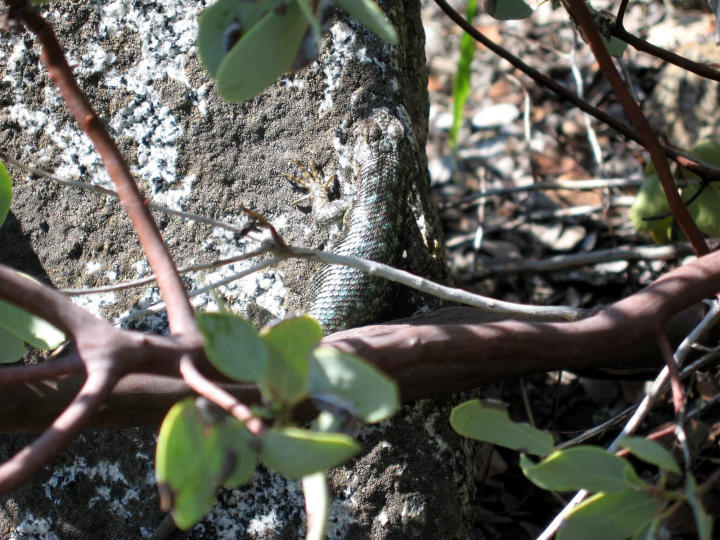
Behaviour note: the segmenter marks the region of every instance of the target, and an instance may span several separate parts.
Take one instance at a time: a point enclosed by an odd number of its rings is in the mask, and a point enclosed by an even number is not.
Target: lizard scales
[[[401,167],[407,141],[402,123],[385,108],[378,108],[373,111],[364,123],[362,133],[357,139],[353,156],[355,171],[354,185],[356,193],[346,213],[339,239],[332,251],[337,254],[354,256],[385,263],[393,263],[399,256],[402,248],[400,240],[403,225],[407,214],[410,180]],[[309,313],[320,322],[327,333],[376,321],[388,307],[390,290],[388,282],[357,269],[336,265],[326,265],[314,277],[310,289],[312,297]]]

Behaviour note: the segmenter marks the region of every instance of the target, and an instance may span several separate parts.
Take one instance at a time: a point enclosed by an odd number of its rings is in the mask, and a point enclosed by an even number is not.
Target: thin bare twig
[[[538,306],[519,304],[495,299],[471,293],[460,289],[444,286],[406,271],[397,269],[378,262],[340,255],[318,250],[289,246],[280,249],[276,249],[276,253],[313,260],[327,264],[339,264],[362,270],[368,273],[412,288],[444,300],[455,302],[481,309],[488,312],[500,314],[510,318],[515,317],[527,320],[577,320],[585,311],[565,306]]]
[[[622,25],[622,21],[618,19],[617,23],[612,30],[612,35],[629,44],[637,50],[662,59],[668,62],[678,66],[687,71],[708,79],[720,82],[720,72],[709,65],[697,62],[652,44],[642,39],[627,31]]]
[[[524,185],[505,186],[497,188],[493,188],[458,199],[447,204],[442,208],[453,208],[458,207],[463,210],[483,199],[495,196],[514,193],[529,192],[547,190],[574,190],[581,191],[619,187],[636,187],[642,185],[643,178],[609,178],[607,179],[567,180],[560,180],[552,182],[541,182]]]
[[[667,246],[637,246],[626,248],[600,250],[584,253],[557,256],[535,261],[525,260],[494,266],[490,266],[463,276],[463,281],[470,282],[479,280],[498,275],[550,272],[614,261],[667,260],[692,254],[692,248],[687,243]]]
[[[117,192],[91,183],[61,178],[45,170],[29,165],[27,165],[11,157],[5,152],[0,149],[0,158],[7,163],[40,177],[62,185],[75,188],[118,199],[119,197]],[[186,220],[193,221],[221,228],[237,233],[243,233],[245,229],[239,226],[197,214],[184,211],[178,211],[162,205],[148,201],[147,206],[152,210],[160,212],[164,214],[178,217]]]
[[[231,394],[212,381],[206,378],[197,368],[189,355],[183,355],[180,361],[180,371],[187,384],[196,392],[210,401],[214,403],[241,422],[245,424],[248,430],[255,435],[259,435],[264,428],[262,420],[254,415],[250,409]]]
[[[192,298],[242,278],[250,274],[272,266],[281,261],[282,257],[272,257],[242,271],[236,273],[207,285],[191,291],[188,296]],[[125,316],[120,318],[115,321],[116,325],[121,325],[130,321],[140,319],[144,316],[159,312],[164,310],[166,306],[164,302],[158,302],[140,310],[134,311]]]
[[[147,285],[156,281],[154,274],[145,278],[101,287],[87,288],[60,289],[60,292],[69,296],[96,294],[111,292]],[[261,248],[251,252],[217,260],[209,263],[189,265],[179,268],[178,272],[182,274],[212,269],[249,259],[267,253],[267,248]],[[189,295],[192,299],[193,295],[191,291]],[[235,279],[242,277],[236,275]]]

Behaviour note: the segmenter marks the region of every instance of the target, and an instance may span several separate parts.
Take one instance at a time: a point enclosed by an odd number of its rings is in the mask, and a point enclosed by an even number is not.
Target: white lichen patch
[[[88,32],[83,52],[68,50],[67,55],[81,86],[90,75],[101,74],[101,80],[93,84],[114,94],[125,93],[132,96],[132,100],[115,110],[110,118],[103,118],[115,137],[127,137],[139,143],[136,162],[131,164],[136,177],[151,183],[174,183],[177,179],[175,142],[182,132],[181,124],[161,101],[156,82],[168,78],[192,88],[184,70],[187,59],[194,46],[198,14],[207,2],[195,0],[180,0],[170,3],[131,3],[117,0],[108,4],[98,1],[94,2],[94,10],[103,15],[96,32]],[[61,164],[54,172],[62,177],[89,179],[109,187],[109,180],[91,143],[74,122],[66,123],[59,114],[61,103],[56,89],[50,84],[45,89],[45,100],[41,107],[28,107],[26,96],[33,84],[24,74],[36,61],[18,38],[11,53],[6,60],[3,81],[9,84],[16,104],[4,110],[23,130],[45,136],[60,154]],[[118,70],[118,56],[110,50],[111,40],[121,31],[132,32],[139,37],[139,60],[126,69]],[[27,155],[37,159],[43,157],[42,149],[27,148]],[[65,14],[57,8],[48,13],[49,20],[59,20]],[[192,91],[195,106],[201,107],[203,98]]]
[[[22,520],[8,538],[10,540],[17,540],[29,538],[40,540],[56,540],[60,537],[52,531],[52,520],[48,518],[36,518],[32,513],[27,512]]]
[[[101,263],[97,261],[91,261],[87,263],[86,262],[85,269],[86,273],[91,274],[99,271],[102,267],[102,263]]]
[[[217,506],[206,516],[206,522],[212,523],[219,538],[265,538],[275,536],[287,524],[291,522],[304,512],[304,503],[299,482],[290,482],[279,475],[272,473],[252,476],[249,486],[244,486],[224,494],[225,499],[222,510]],[[202,527],[202,525],[192,530],[191,534]]]
[[[329,48],[331,54],[321,58],[319,62],[324,78],[324,86],[323,98],[318,108],[318,117],[321,118],[334,107],[336,93],[341,89],[343,70],[347,69],[351,60],[367,63],[372,63],[378,66],[383,73],[387,69],[381,62],[368,56],[366,48],[358,45],[357,32],[358,25],[351,26],[341,20],[331,25],[329,32],[332,44]],[[393,86],[398,87],[397,83],[393,81]]]
[[[83,456],[76,456],[71,464],[59,466],[53,469],[53,475],[44,483],[44,496],[57,506],[61,505],[67,493],[67,487],[84,477],[96,485],[95,494],[88,502],[90,508],[99,503],[112,505],[114,513],[128,518],[133,515],[130,508],[130,502],[139,500],[139,490],[130,483],[123,473],[119,464],[106,461],[101,461],[91,467]]]
[[[78,296],[72,296],[71,299],[73,303],[83,308],[92,314],[99,318],[104,318],[106,309],[109,309],[116,304],[117,300],[116,295],[111,292]]]

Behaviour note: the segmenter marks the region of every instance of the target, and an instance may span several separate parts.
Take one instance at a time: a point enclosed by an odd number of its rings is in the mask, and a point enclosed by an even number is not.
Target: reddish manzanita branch
[[[507,377],[557,369],[585,369],[596,367],[591,360],[632,349],[638,343],[655,339],[664,330],[670,318],[701,299],[713,296],[720,287],[720,252],[713,253],[682,266],[663,276],[649,286],[585,319],[563,323],[539,323],[511,320],[482,324],[381,325],[341,332],[325,338],[322,343],[368,358],[390,374],[408,372],[411,378],[422,369],[439,386],[443,383],[468,384],[454,389],[467,388],[478,380]],[[455,378],[451,368],[464,365]]]
[[[72,303],[68,298],[54,290],[43,285],[7,266],[0,264],[0,298],[20,308],[30,312],[42,318],[67,334],[72,338],[85,328],[108,324],[98,319],[84,309]]]
[[[567,0],[567,7],[572,17],[581,28],[590,47],[602,71],[612,88],[626,113],[635,126],[644,146],[647,150],[660,180],[672,214],[690,242],[698,257],[710,252],[702,234],[690,215],[679,194],[665,154],[647,119],[638,105],[634,100],[618,72],[596,27],[592,15],[583,0]]]
[[[617,12],[615,24],[612,29],[612,35],[624,41],[632,46],[637,50],[655,56],[678,66],[687,71],[692,72],[702,77],[720,82],[720,71],[702,63],[696,62],[677,54],[658,47],[642,39],[627,31],[624,26],[624,17],[628,4],[628,0],[622,0]]]
[[[155,336],[117,329],[75,305],[63,295],[0,264],[0,298],[43,318],[67,332],[77,349],[76,354],[56,362],[50,360],[39,366],[26,366],[0,370],[0,381],[17,385],[19,380],[28,381],[44,376],[58,377],[84,369],[87,378],[76,396],[41,436],[0,467],[0,493],[7,493],[31,476],[72,439],[105,401],[119,380],[128,372],[146,372],[179,375],[178,364],[181,356],[190,359],[200,357],[200,350],[197,341],[187,334],[176,336]],[[17,403],[12,404],[19,411]],[[36,406],[32,402],[28,407]]]
[[[326,337],[321,343],[363,356],[397,378],[405,399],[439,396],[504,378],[558,369],[584,369],[657,365],[661,357],[654,344],[670,319],[676,315],[676,338],[682,338],[693,324],[693,315],[684,310],[720,289],[720,252],[715,252],[674,270],[644,289],[583,320],[566,323],[541,323],[506,320],[482,324],[488,315],[469,308],[452,308],[426,317],[424,322],[379,325],[345,331]],[[173,336],[143,336],[139,333],[119,331],[104,356],[113,358],[113,365],[124,367],[126,372],[178,375],[180,357],[191,350]],[[160,421],[166,406],[188,389],[176,380],[137,376],[129,378],[115,397],[113,417],[107,408],[101,422],[113,421],[126,425],[136,418],[141,424]],[[244,402],[254,393],[246,386],[231,391]],[[71,384],[68,391],[50,395],[58,407],[65,402],[64,396],[74,388]],[[18,287],[44,287],[23,278]],[[123,420],[122,407],[130,406],[130,419]],[[150,398],[154,393],[164,405],[154,405]],[[143,407],[154,410],[158,407],[155,413],[139,414]],[[219,377],[208,371],[205,376],[214,381]],[[16,400],[11,400],[9,415],[13,414]],[[47,295],[63,296],[48,288]],[[10,429],[7,422],[0,421],[4,430]],[[201,358],[201,353],[195,350],[196,358]]]
[[[249,407],[240,401],[229,392],[223,389],[200,373],[192,359],[189,355],[183,355],[180,361],[180,372],[188,385],[196,392],[200,395],[211,401],[238,420],[244,423],[250,432],[256,435],[260,435],[264,428],[262,420],[253,414]]]
[[[128,166],[112,138],[78,86],[51,25],[25,0],[3,0],[10,8],[9,17],[18,19],[35,35],[42,48],[40,58],[60,93],[67,107],[85,133],[89,136],[102,160],[105,168],[114,184],[120,200],[131,220],[136,234],[156,278],[160,291],[167,306],[169,326],[173,332],[191,332],[198,335],[191,306],[182,283],[153,218],[133,179]]]
[[[658,335],[658,346],[669,374],[673,403],[675,415],[680,419],[685,412],[685,394],[683,388],[678,366],[675,360],[673,352],[673,348],[670,343],[666,334],[662,333]]]
[[[662,59],[669,63],[676,65],[687,71],[708,79],[720,82],[720,71],[705,64],[693,61],[687,58],[652,44],[640,38],[629,32],[620,24],[616,24],[612,31],[612,35],[629,44],[637,50]]]
[[[13,457],[0,465],[0,494],[7,494],[29,479],[46,464],[52,456],[67,445],[75,436],[77,432],[77,426],[83,425],[95,412],[105,400],[115,384],[116,380],[112,373],[105,371],[97,371],[91,373],[74,400],[42,435],[21,450]]]
[[[10,366],[0,369],[0,385],[18,384],[61,377],[71,374],[80,373],[84,373],[85,369],[83,364],[78,355],[73,353],[58,359],[54,359],[34,365],[28,365]]]
[[[720,253],[715,252],[671,272],[641,291],[584,320],[565,323],[546,323],[507,321],[485,324],[408,325],[368,327],[336,334],[323,340],[323,344],[365,356],[398,379],[405,397],[418,397],[455,391],[499,378],[562,368],[603,367],[592,364],[592,360],[617,351],[629,350],[639,342],[655,338],[660,334],[671,316],[720,288]],[[46,463],[52,455],[65,445],[105,400],[120,377],[131,372],[174,374],[169,367],[175,364],[175,374],[190,367],[190,380],[207,380],[192,373],[195,364],[181,358],[199,357],[191,342],[175,336],[149,336],[115,329],[97,319],[97,325],[77,330],[76,344],[89,376],[75,400],[36,441],[0,467],[0,492],[11,490]],[[12,300],[19,296],[44,300],[36,304],[27,301],[24,306],[36,314],[46,313],[53,318],[65,303],[71,310],[72,303],[59,293],[10,271],[4,276],[11,285],[0,286],[0,299]],[[100,324],[108,327],[97,333]],[[235,400],[230,408],[237,413]]]

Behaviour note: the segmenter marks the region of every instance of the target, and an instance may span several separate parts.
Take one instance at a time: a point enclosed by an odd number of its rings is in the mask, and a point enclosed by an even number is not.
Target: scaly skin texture
[[[401,167],[403,156],[407,156],[407,141],[402,123],[384,108],[374,110],[365,122],[354,149],[355,175],[354,182],[356,193],[346,214],[339,240],[331,251],[338,254],[354,256],[390,264],[396,262],[402,249],[400,238],[409,212],[410,179]],[[336,265],[323,266],[313,280],[311,287],[312,302],[308,313],[318,320],[327,333],[380,320],[390,301],[390,284],[385,280],[375,278],[360,270]]]

